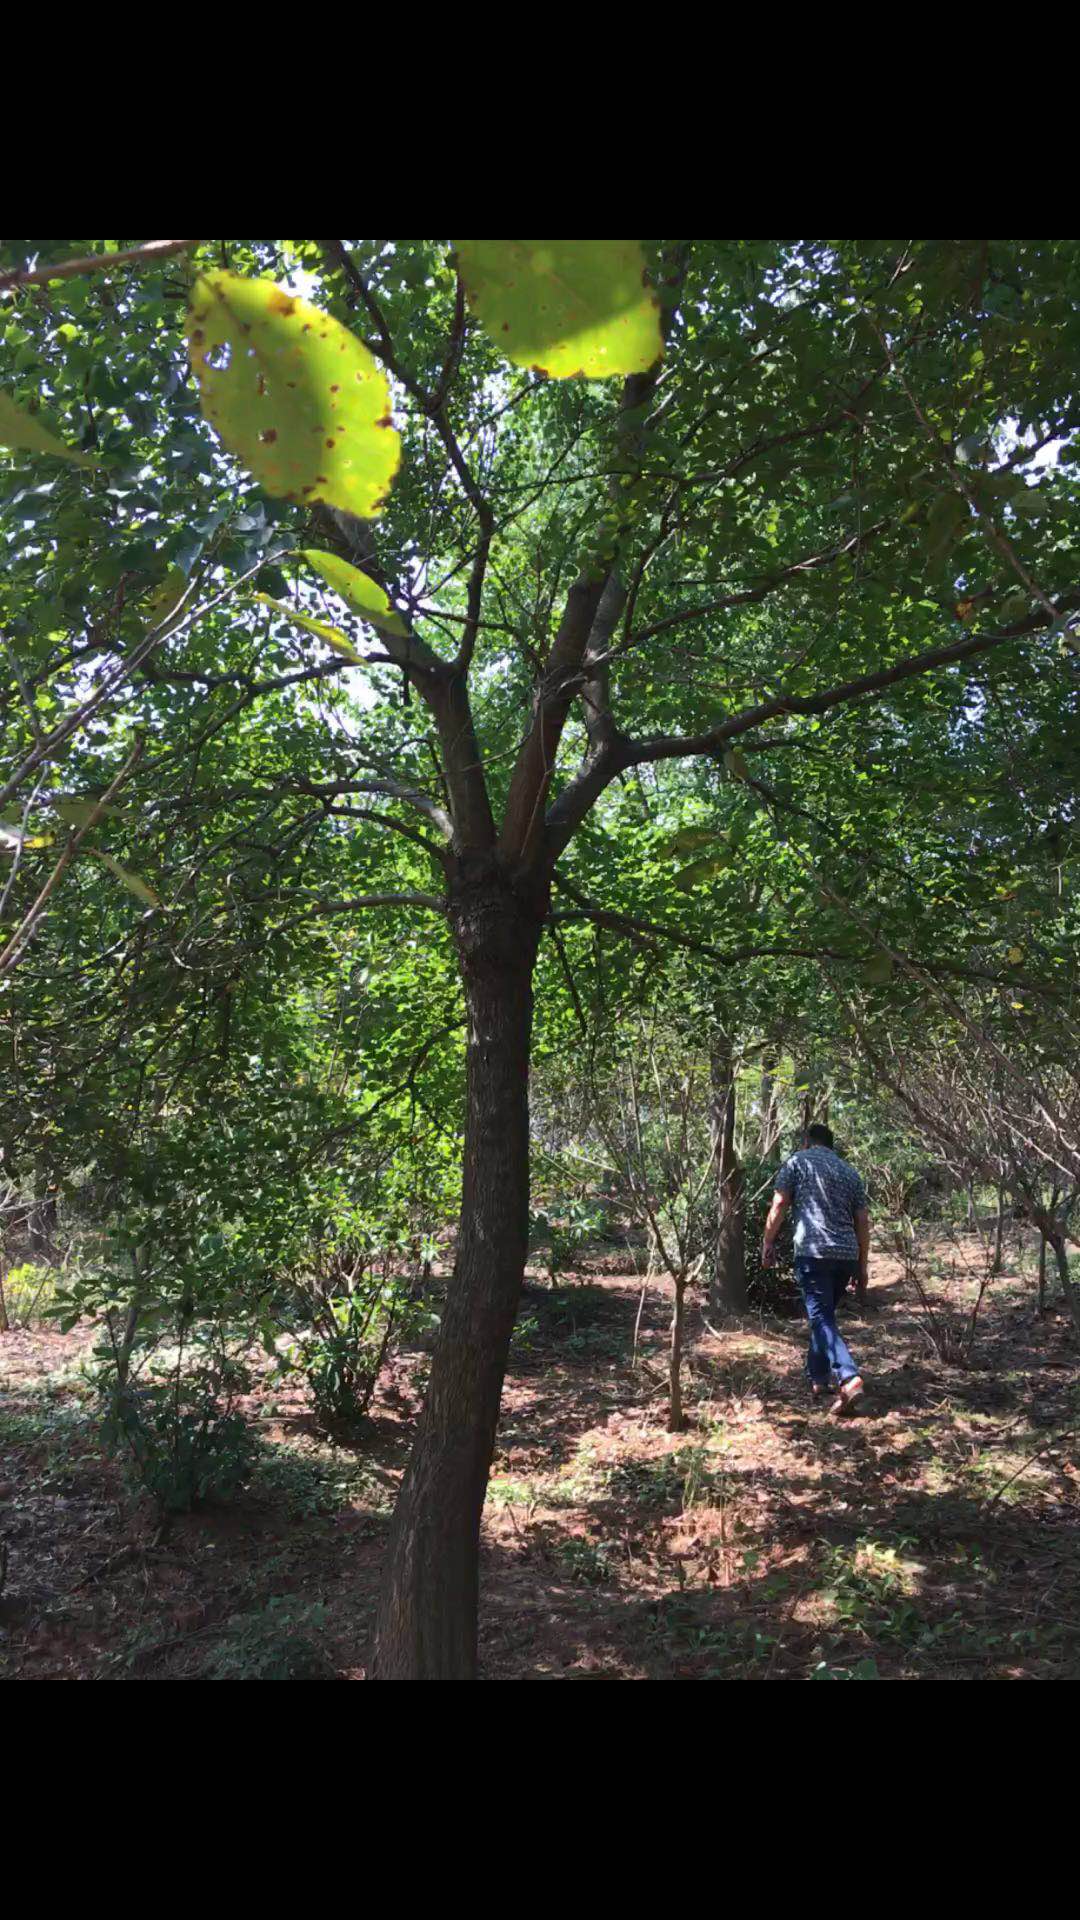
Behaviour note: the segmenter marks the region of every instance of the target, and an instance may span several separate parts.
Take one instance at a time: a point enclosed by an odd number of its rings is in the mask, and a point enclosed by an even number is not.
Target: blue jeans
[[[797,1258],[794,1263],[794,1271],[803,1297],[810,1328],[807,1370],[811,1383],[817,1386],[827,1386],[833,1373],[841,1384],[857,1375],[859,1370],[836,1326],[836,1308],[849,1282],[858,1272],[858,1261],[844,1258]]]

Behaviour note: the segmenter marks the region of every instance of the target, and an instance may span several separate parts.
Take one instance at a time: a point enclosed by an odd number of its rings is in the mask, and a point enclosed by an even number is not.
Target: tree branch
[[[661,736],[630,744],[628,765],[705,754],[761,724],[782,715],[822,713],[838,705],[854,702],[911,678],[987,652],[1017,639],[1027,638],[1046,625],[1045,615],[1039,614],[998,632],[972,636],[896,663],[891,666],[812,695],[782,695],[733,716],[705,734],[685,738]],[[1052,612],[1057,620],[1080,605],[1080,591],[1061,596]]]
[[[149,263],[200,244],[194,239],[149,241],[139,247],[117,252],[89,255],[30,269],[16,269],[0,274],[0,293],[24,285],[45,283],[107,269],[120,265]]]

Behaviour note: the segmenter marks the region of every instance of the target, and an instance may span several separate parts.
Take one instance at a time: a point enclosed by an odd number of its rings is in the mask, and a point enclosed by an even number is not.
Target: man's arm
[[[870,1224],[868,1208],[864,1205],[855,1212],[854,1222],[858,1246],[859,1269],[857,1291],[860,1299],[865,1298],[868,1287],[868,1269],[870,1242]]]
[[[774,1194],[764,1231],[763,1246],[763,1265],[768,1266],[772,1265],[775,1258],[775,1243],[780,1230],[784,1215],[791,1203],[791,1195],[777,1189]]]

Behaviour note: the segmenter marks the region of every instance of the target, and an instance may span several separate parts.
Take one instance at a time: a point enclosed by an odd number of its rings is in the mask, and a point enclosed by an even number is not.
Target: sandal
[[[833,1415],[841,1415],[849,1412],[865,1393],[864,1382],[857,1374],[841,1385],[839,1393],[830,1410]]]

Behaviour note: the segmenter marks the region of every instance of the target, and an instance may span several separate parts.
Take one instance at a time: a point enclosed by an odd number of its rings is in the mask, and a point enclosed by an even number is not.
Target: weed
[[[319,1637],[326,1620],[326,1610],[321,1602],[310,1603],[288,1596],[270,1598],[263,1607],[232,1617],[219,1644],[211,1651],[204,1668],[205,1677],[214,1680],[311,1680],[331,1678],[334,1670]]]
[[[572,1537],[560,1542],[555,1550],[555,1558],[573,1580],[586,1585],[605,1585],[613,1578],[616,1565],[613,1548],[607,1543]]]

